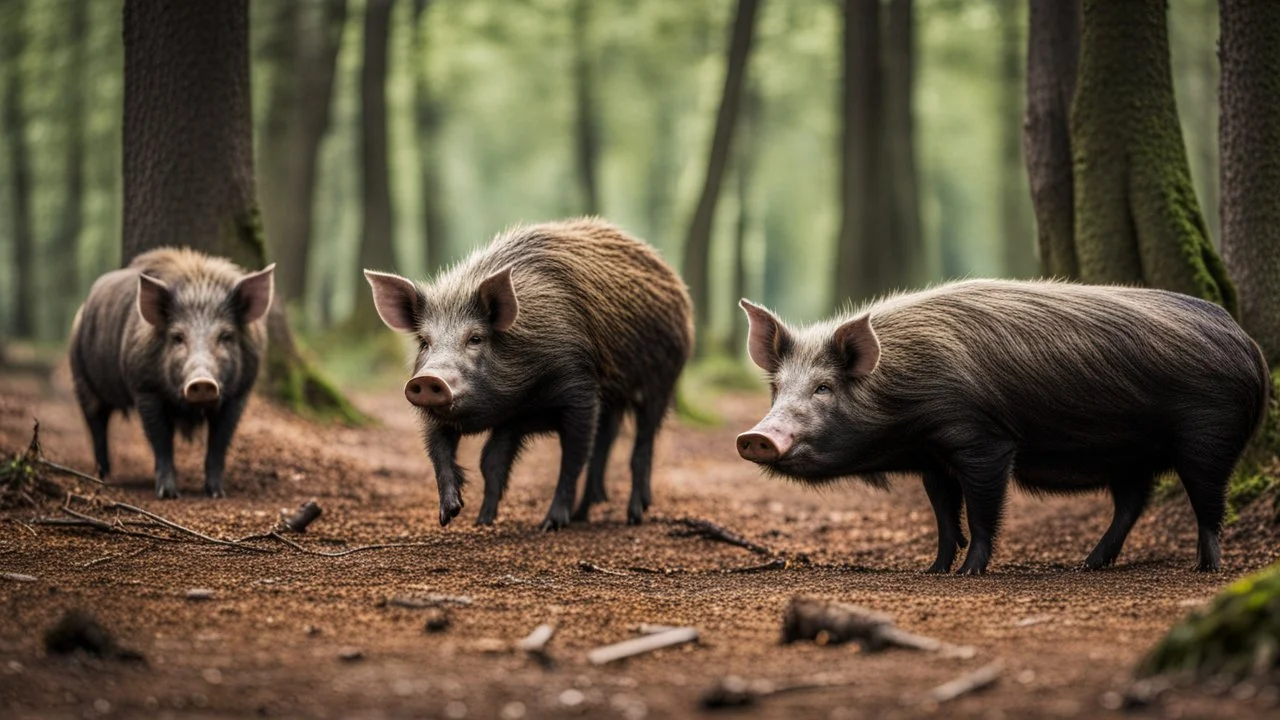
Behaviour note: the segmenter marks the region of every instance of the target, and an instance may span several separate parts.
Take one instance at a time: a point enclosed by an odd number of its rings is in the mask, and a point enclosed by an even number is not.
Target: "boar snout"
[[[774,429],[758,427],[737,437],[737,446],[740,456],[747,460],[758,463],[770,463],[778,461],[789,451],[792,445],[793,439],[790,435],[782,433]]]
[[[220,385],[216,380],[206,377],[198,377],[187,382],[183,388],[183,398],[192,405],[209,405],[217,403],[220,398]]]
[[[450,406],[454,401],[454,392],[449,382],[439,376],[431,374],[421,374],[411,379],[405,386],[405,395],[409,402],[417,406],[427,408],[440,408]]]

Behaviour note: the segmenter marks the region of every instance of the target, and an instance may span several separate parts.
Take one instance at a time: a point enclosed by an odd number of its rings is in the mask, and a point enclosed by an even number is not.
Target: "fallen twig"
[[[115,560],[135,557],[153,549],[155,545],[147,545],[131,552],[119,553],[114,555],[110,555],[91,560],[81,564],[81,568],[86,568],[91,567]]]
[[[138,507],[126,503],[116,502],[109,502],[105,507],[109,509],[118,509],[142,515],[169,529],[194,537],[204,542],[231,548],[261,553],[269,553],[274,552],[268,549],[216,538],[209,536]]]
[[[304,533],[310,524],[322,515],[323,511],[318,504],[315,499],[310,499],[291,514],[281,511],[281,528],[297,533]]]
[[[614,644],[594,649],[588,655],[588,660],[595,665],[601,665],[675,645],[696,641],[700,635],[695,628],[683,627],[627,640]]]
[[[984,689],[994,684],[1003,672],[1004,664],[1000,661],[995,661],[983,667],[942,684],[925,693],[919,700],[941,704],[957,698],[964,695]],[[906,700],[909,704],[912,699]]]
[[[535,628],[532,632],[518,643],[518,648],[526,653],[532,658],[545,666],[549,666],[552,662],[547,650],[547,646],[555,632],[555,626],[544,623]]]
[[[632,573],[599,566],[584,560],[580,560],[578,564],[580,569],[585,572],[597,572],[602,574],[620,576],[626,576]]]
[[[931,652],[938,652],[957,657],[972,657],[975,653],[972,647],[951,645],[935,639],[908,632],[895,627],[890,616],[861,607],[844,603],[807,598],[793,598],[784,619],[783,642],[789,643],[801,640],[813,640],[821,645],[856,642],[869,651],[878,651],[891,646]]]
[[[474,600],[469,596],[454,596],[433,594],[419,597],[397,596],[387,599],[381,604],[412,609],[432,608],[447,605],[470,606]]]
[[[726,572],[736,574],[753,573],[776,570],[780,570],[788,568],[790,564],[786,558],[780,557],[776,557],[766,562],[751,566],[732,568],[727,569]]]
[[[38,578],[34,576],[18,573],[6,572],[4,573],[0,573],[0,578],[11,581],[27,583],[36,582]]]
[[[59,472],[92,482],[102,486],[108,485],[101,479],[74,469],[48,460],[41,457],[36,457],[32,461],[42,465],[52,470]]]
[[[681,518],[674,521],[678,525],[684,526],[684,530],[677,529],[671,534],[682,537],[690,537],[695,536],[714,541],[721,542],[745,549],[757,554],[772,557],[778,555],[772,550],[764,546],[749,540],[721,526],[704,519],[694,518]]]
[[[38,518],[32,521],[33,524],[78,527],[87,527],[104,532],[176,543],[175,539],[145,532],[129,530],[119,525],[109,523],[98,518],[73,510],[69,507],[64,505],[59,509],[64,513],[70,515],[71,519],[57,518]]]
[[[435,543],[421,542],[389,543],[360,546],[332,552],[319,551],[309,549],[283,536],[279,532],[272,531],[265,536],[281,542],[300,552],[311,555],[323,557],[340,557],[360,552],[394,548],[421,547],[434,547]]]

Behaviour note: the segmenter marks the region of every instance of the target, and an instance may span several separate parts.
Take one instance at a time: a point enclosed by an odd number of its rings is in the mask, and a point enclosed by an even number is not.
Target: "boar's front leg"
[[[924,486],[936,517],[938,529],[938,550],[935,562],[926,572],[931,573],[948,573],[952,567],[958,548],[965,548],[967,542],[961,530],[960,517],[963,501],[963,496],[960,484],[943,472],[931,471],[923,474]]]
[[[457,516],[463,507],[463,503],[460,492],[465,479],[462,471],[456,461],[457,448],[462,434],[455,429],[433,423],[426,434],[427,450],[435,471],[440,501],[439,519],[442,527],[448,525],[453,518]]]
[[[544,531],[557,530],[568,525],[577,489],[577,481],[585,466],[591,450],[599,411],[599,402],[593,390],[583,395],[578,403],[565,408],[562,414],[559,434],[562,457],[560,471],[555,494],[549,511],[541,526]]]
[[[225,462],[226,455],[235,431],[247,401],[243,398],[227,399],[209,418],[207,451],[205,465],[205,494],[210,497],[225,497],[223,485]]]
[[[140,420],[145,434],[153,450],[155,462],[156,492],[158,498],[177,498],[176,475],[173,458],[173,446],[174,424],[162,398],[151,393],[138,396],[137,405]]]
[[[1015,446],[1006,442],[979,441],[967,449],[954,455],[951,464],[951,469],[962,490],[971,537],[970,544],[965,560],[958,572],[962,575],[976,575],[985,573],[992,554],[994,541],[1000,527],[1007,488],[1012,470]]]
[[[514,426],[495,427],[483,449],[480,464],[481,472],[485,482],[484,499],[476,524],[484,526],[492,525],[496,518],[499,504],[506,491],[511,469],[523,446],[524,440],[523,430]]]

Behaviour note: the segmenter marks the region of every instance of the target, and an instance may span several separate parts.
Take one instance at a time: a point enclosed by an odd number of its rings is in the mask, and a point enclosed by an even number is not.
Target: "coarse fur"
[[[694,333],[689,295],[681,279],[654,249],[599,218],[582,219],[511,228],[427,284],[411,284],[395,275],[368,273],[380,314],[390,327],[415,334],[420,347],[413,361],[415,373],[438,373],[458,386],[449,408],[419,409],[425,443],[437,474],[441,525],[447,524],[462,508],[460,489],[465,479],[454,457],[459,436],[492,430],[480,460],[486,495],[477,523],[492,524],[513,463],[531,434],[559,433],[563,461],[556,494],[543,526],[552,530],[568,523],[579,474],[590,455],[587,485],[573,519],[586,520],[592,504],[605,500],[604,472],[610,448],[625,414],[634,414],[637,432],[631,461],[632,492],[628,510],[628,522],[638,523],[651,502],[650,478],[654,437],[673,398],[676,381],[691,352]]]
[[[1009,481],[1034,492],[1072,492],[1108,488],[1116,502],[1113,523],[1084,565],[1098,569],[1114,562],[1130,529],[1144,510],[1157,475],[1176,469],[1197,517],[1199,570],[1216,570],[1219,565],[1218,536],[1225,508],[1225,490],[1237,460],[1262,422],[1271,379],[1260,349],[1223,308],[1206,301],[1168,291],[1047,281],[970,280],[887,298],[826,321],[793,331],[762,308],[743,303],[751,318],[752,356],[768,371],[775,405],[756,430],[786,440],[788,451],[765,467],[769,472],[814,483],[854,475],[883,486],[886,472],[922,475],[939,526],[939,551],[931,572],[946,572],[965,541],[958,524],[963,501],[973,539],[961,573],[985,572]],[[872,370],[854,367],[878,352]],[[870,331],[852,329],[868,320]]]
[[[160,248],[137,256],[128,267],[102,275],[93,285],[73,324],[69,354],[76,394],[92,435],[99,475],[105,478],[110,472],[106,427],[112,414],[137,408],[145,433],[155,453],[157,493],[160,497],[177,497],[176,477],[173,466],[173,433],[179,429],[188,439],[201,424],[208,424],[209,439],[205,467],[205,493],[214,496],[222,496],[225,454],[258,373],[267,340],[265,312],[271,301],[271,268],[249,275],[227,260],[183,248]],[[220,395],[214,404],[192,405],[184,396],[184,385],[194,378],[216,381]]]

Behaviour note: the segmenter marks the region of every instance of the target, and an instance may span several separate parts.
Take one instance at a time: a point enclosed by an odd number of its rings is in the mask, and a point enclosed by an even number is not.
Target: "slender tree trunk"
[[[363,62],[361,73],[361,140],[362,200],[363,214],[359,272],[364,268],[383,270],[395,270],[387,142],[387,113],[386,90],[390,21],[394,0],[367,0],[365,16]],[[366,291],[362,275],[357,284],[355,311],[352,317],[352,328],[374,328],[376,319],[371,292]]]
[[[447,264],[450,243],[448,235],[449,222],[446,212],[445,189],[442,177],[443,156],[440,137],[444,111],[430,84],[428,72],[425,17],[430,5],[429,0],[414,0],[413,13],[414,67],[415,89],[414,109],[421,162],[422,208],[426,238],[426,261],[428,270],[433,274]]]
[[[1084,0],[1079,82],[1070,120],[1074,162],[1076,248],[1081,280],[1098,283],[1138,283],[1193,295],[1221,303],[1234,314],[1237,310],[1235,289],[1210,241],[1193,189],[1175,103],[1170,66],[1165,0]]]
[[[1001,0],[1001,76],[998,111],[1002,130],[1000,134],[1000,185],[1001,231],[1003,238],[1005,273],[1013,277],[1029,277],[1037,274],[1036,244],[1032,234],[1032,226],[1027,210],[1027,190],[1023,181],[1025,166],[1022,156],[1021,138],[1023,117],[1021,40],[1018,8],[1019,0]]]
[[[1264,0],[1221,0],[1221,189],[1222,247],[1225,264],[1238,285],[1241,323],[1261,347],[1273,367],[1280,363],[1280,203],[1276,203],[1280,187],[1280,74],[1280,3]]]
[[[88,6],[84,3],[72,3],[68,10],[68,33],[69,55],[66,70],[66,132],[64,164],[64,201],[54,239],[53,265],[57,273],[56,286],[72,296],[60,297],[57,306],[57,332],[62,333],[71,327],[80,292],[79,265],[79,239],[83,223],[85,152],[85,93],[86,59],[88,39]]]
[[[709,322],[709,257],[716,207],[728,162],[744,84],[747,63],[751,48],[760,0],[738,0],[737,7],[730,37],[724,85],[716,121],[705,179],[686,239],[683,256],[683,273],[690,290],[699,328],[705,328]]]
[[[1078,71],[1080,11],[1079,0],[1030,0],[1023,146],[1036,221],[1041,273],[1046,276],[1073,279],[1079,275],[1074,242],[1074,188],[1071,144],[1068,124]]]
[[[887,160],[886,169],[891,178],[890,242],[901,261],[897,281],[908,286],[919,285],[933,276],[935,263],[928,255],[924,242],[919,207],[913,100],[916,61],[914,0],[891,0],[888,7],[887,41],[885,74],[886,84],[885,124]]]
[[[211,0],[178,3],[126,0],[124,10],[125,82],[124,115],[124,262],[149,249],[178,242],[207,253],[225,256],[249,270],[264,266],[266,250],[255,194],[250,105],[248,36],[248,0]],[[347,419],[360,418],[359,414],[301,358],[290,332],[282,305],[276,302],[269,316],[270,341],[266,366],[270,393],[294,408]]]
[[[897,250],[886,243],[887,216],[883,166],[884,106],[883,71],[881,64],[880,31],[880,0],[845,0],[844,11],[843,51],[841,186],[840,204],[842,215],[836,250],[835,300],[838,305],[847,297],[868,298],[890,289],[897,281],[891,270]]]
[[[589,215],[600,214],[600,206],[597,173],[599,150],[599,123],[596,116],[590,52],[592,27],[590,13],[590,0],[576,0],[573,10],[573,83],[575,103],[576,162],[584,212]]]
[[[264,133],[262,181],[263,219],[274,256],[290,259],[277,269],[277,288],[284,302],[301,302],[306,292],[312,234],[320,145],[328,130],[336,64],[347,8],[347,0],[325,0],[321,3],[277,2],[273,36],[268,48],[273,64]]]
[[[11,195],[9,221],[14,244],[12,275],[13,279],[13,309],[12,335],[21,338],[32,338],[35,334],[37,325],[36,312],[35,243],[31,204],[33,180],[27,132],[27,117],[25,109],[25,80],[20,63],[26,49],[26,38],[23,24],[26,8],[24,0],[14,0],[17,4],[10,10],[11,26],[0,30],[1,56],[7,74],[1,112],[7,145]]]
[[[761,98],[756,83],[748,83],[743,100],[741,129],[738,135],[734,157],[734,168],[737,215],[734,233],[732,288],[731,296],[735,302],[747,296],[747,274],[746,249],[754,218],[754,210],[751,196],[752,184],[756,162]],[[746,319],[739,313],[733,313],[727,347],[730,353],[740,353],[746,345]]]

